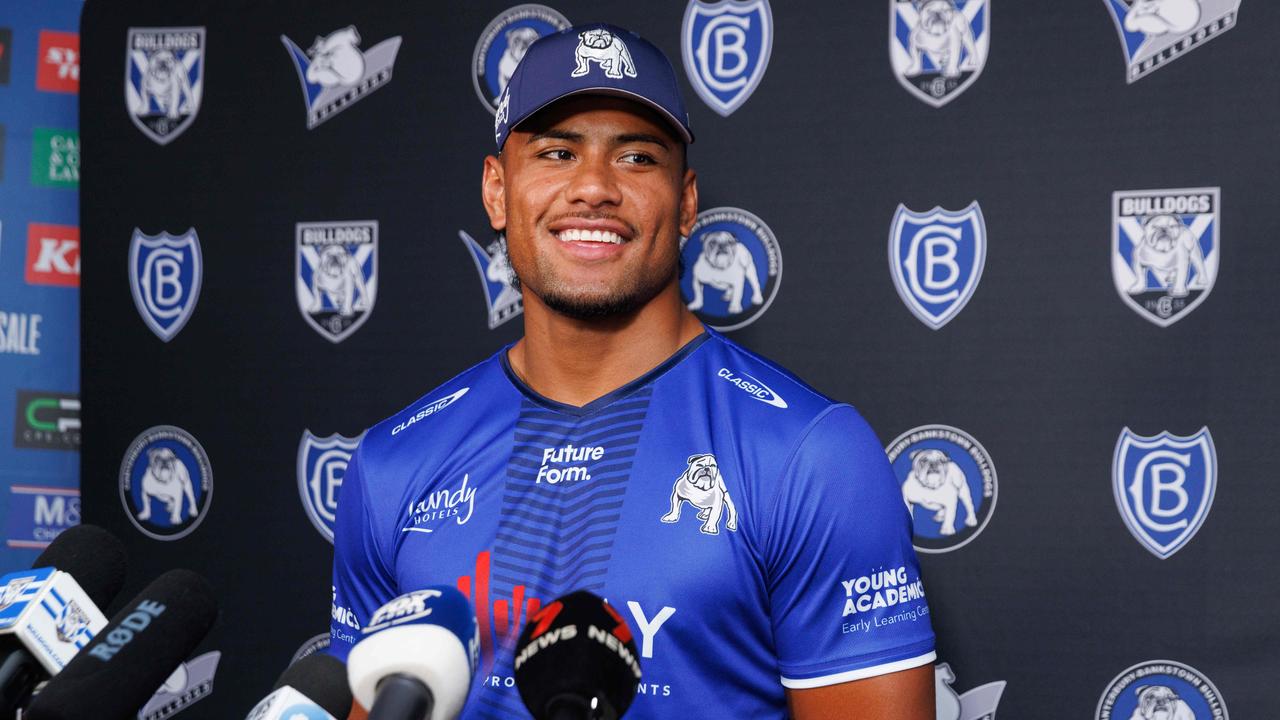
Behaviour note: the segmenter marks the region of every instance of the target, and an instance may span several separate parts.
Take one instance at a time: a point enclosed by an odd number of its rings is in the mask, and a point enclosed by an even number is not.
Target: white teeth
[[[567,229],[557,233],[557,237],[564,242],[591,242],[615,244],[620,244],[624,241],[618,234],[611,231],[603,230]]]

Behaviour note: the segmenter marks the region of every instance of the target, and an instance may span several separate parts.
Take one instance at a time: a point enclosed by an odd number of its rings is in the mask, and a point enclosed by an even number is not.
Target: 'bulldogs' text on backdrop
[[[172,27],[168,28],[129,28],[127,38],[125,88],[125,100],[130,119],[147,137],[162,146],[179,137],[193,122],[201,105],[204,71],[205,27]]]
[[[209,459],[204,449],[191,434],[176,426],[162,425],[147,429],[137,436],[129,446],[122,461],[119,474],[120,497],[127,516],[138,530],[149,537],[159,540],[175,540],[192,533],[207,515],[213,492],[213,477]]]
[[[680,281],[683,297],[689,308],[706,324],[720,331],[735,330],[751,324],[766,311],[776,295],[782,274],[782,258],[777,238],[760,218],[744,210],[727,206],[701,212],[689,236],[682,245],[684,272]]]
[[[306,322],[322,336],[334,343],[342,342],[367,321],[376,300],[378,280],[377,264],[378,222],[371,220],[360,221],[304,222],[296,224],[296,255],[295,288],[298,306]]]
[[[311,47],[304,52],[285,35],[280,36],[298,73],[307,110],[307,128],[314,128],[388,83],[392,77],[392,70],[403,38],[396,36],[380,42],[365,52],[360,51],[361,36],[355,26],[351,25],[322,37],[317,37]]]
[[[134,302],[145,324],[163,341],[168,342],[182,329],[191,317],[199,297],[202,280],[203,264],[198,236],[193,228],[178,237],[165,232],[151,237],[135,228],[131,242],[129,258],[129,280]]]
[[[912,517],[914,545],[918,551],[926,553],[948,552],[968,544],[984,529],[992,514],[997,500],[997,474],[990,456],[980,443],[966,432],[947,425],[926,425],[907,431],[894,440],[886,449],[887,456],[902,487],[902,497]]]
[[[964,210],[953,212],[937,207],[926,213],[917,213],[899,204],[891,226],[889,245],[889,259],[892,278],[899,295],[912,313],[932,329],[938,330],[956,316],[972,297],[980,281],[985,264],[987,245],[986,227],[979,204],[975,201]]]
[[[1103,692],[1095,712],[1095,720],[1229,720],[1228,712],[1220,692],[1204,674],[1189,665],[1169,660],[1152,660],[1137,664],[1120,673]]]
[[[1235,26],[1241,0],[1103,0],[1114,20],[1126,58],[1128,83],[1133,83]]]
[[[521,4],[508,9],[498,15],[486,26],[477,43],[472,57],[472,77],[477,95],[483,104],[491,113],[496,111],[499,98],[529,46],[539,38],[569,27],[571,23],[558,10],[539,4]]]
[[[728,117],[749,98],[764,77],[770,57],[773,40],[773,19],[768,0],[722,0],[710,3],[699,0],[690,0],[683,18],[681,32],[683,62],[692,87],[706,104],[722,116]]]
[[[1220,252],[1220,189],[1215,187],[1189,189],[1122,191],[1113,193],[1112,234],[1112,270],[1116,289],[1123,301],[1142,317],[1164,328],[1183,318],[1207,299],[1216,281]]]
[[[334,538],[334,526],[340,490],[347,466],[363,435],[351,439],[336,433],[325,437],[314,436],[309,430],[304,430],[297,453],[297,480],[300,498],[308,517],[317,530],[332,543]]]
[[[1137,435],[1126,427],[1119,435],[1113,461],[1113,490],[1120,514],[1129,530],[1140,543],[1159,558],[1166,559],[1186,545],[1202,526],[1212,506],[1217,480],[1217,457],[1212,438],[1207,427],[1188,437],[1177,436],[1166,431],[1152,437]]]
[[[967,90],[981,75],[988,56],[990,44],[990,0],[890,0],[890,15],[889,40],[891,65],[896,78],[913,96],[935,107],[941,107]]]

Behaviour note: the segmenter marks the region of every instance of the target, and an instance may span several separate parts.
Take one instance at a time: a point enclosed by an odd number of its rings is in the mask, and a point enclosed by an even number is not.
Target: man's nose
[[[604,205],[618,205],[621,201],[621,194],[614,168],[607,158],[585,157],[579,164],[566,190],[567,200],[572,203],[583,203],[592,207]]]

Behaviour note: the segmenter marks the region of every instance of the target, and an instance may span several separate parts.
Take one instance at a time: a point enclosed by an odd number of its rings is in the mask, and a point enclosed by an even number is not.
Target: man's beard
[[[652,276],[638,275],[606,296],[575,294],[571,288],[555,287],[564,284],[554,279],[550,283],[538,282],[539,288],[529,287],[529,291],[535,295],[551,310],[576,320],[590,321],[622,317],[635,313],[666,288],[674,273],[677,278],[683,271],[683,258],[677,254],[677,266],[669,273]],[[518,291],[527,286],[518,276],[507,249],[507,244],[502,242],[502,251],[507,254],[507,264],[511,271],[511,286]],[[549,273],[542,273],[543,282]]]

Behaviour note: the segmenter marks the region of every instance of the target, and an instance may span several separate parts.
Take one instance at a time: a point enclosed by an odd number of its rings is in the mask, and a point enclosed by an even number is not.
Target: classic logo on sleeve
[[[217,651],[211,651],[179,664],[178,668],[171,674],[137,715],[138,720],[160,720],[168,718],[206,697],[212,693],[214,680],[221,653]]]
[[[936,720],[995,720],[998,705],[1007,684],[1004,680],[991,682],[959,694],[951,687],[957,678],[949,663],[944,662],[935,665],[935,692],[937,713]]]
[[[957,315],[972,297],[980,281],[985,264],[987,245],[986,229],[980,205],[976,201],[962,211],[954,212],[937,207],[926,213],[918,213],[899,204],[891,228],[889,246],[890,270],[898,294],[913,314],[933,330],[940,329]]]
[[[368,319],[376,299],[378,280],[377,265],[378,221],[354,221],[296,223],[296,263],[295,286],[298,305],[306,322],[323,337],[336,344],[350,336]]]
[[[895,439],[885,450],[902,488],[902,497],[912,517],[915,549],[925,553],[940,553],[955,550],[971,542],[985,527],[993,513],[997,498],[997,474],[990,455],[974,438],[962,430],[946,425],[927,425],[912,429]]]
[[[1187,315],[1204,301],[1212,290],[1217,276],[1220,252],[1219,226],[1220,190],[1214,187],[1191,189],[1123,191],[1113,193],[1112,262],[1113,278],[1121,299],[1143,318],[1161,327],[1167,327]]]
[[[1118,439],[1113,462],[1113,489],[1117,505],[1128,529],[1140,543],[1159,558],[1166,559],[1185,546],[1202,526],[1212,506],[1217,480],[1217,458],[1212,438],[1207,427],[1187,438],[1165,432],[1153,437],[1139,436],[1126,427]]]
[[[1127,65],[1127,82],[1133,83],[1235,26],[1241,0],[1103,0],[1111,14],[1117,28]]]
[[[478,96],[489,112],[496,112],[499,98],[529,47],[539,38],[569,27],[571,23],[555,9],[540,4],[521,4],[502,12],[489,23],[481,34],[474,51],[472,62],[472,78]]]
[[[913,96],[935,107],[941,107],[968,89],[980,76],[987,60],[990,44],[990,0],[890,0],[890,58],[895,77]]]
[[[131,443],[122,461],[119,478],[121,499],[130,521],[145,535],[157,540],[176,540],[193,532],[207,514],[213,492],[213,477],[208,457],[201,445],[186,431],[174,426],[163,425],[150,428],[142,433]]]
[[[298,73],[307,110],[307,128],[313,129],[389,82],[402,38],[397,36],[382,41],[363,53],[358,47],[363,40],[355,26],[351,25],[322,37],[317,37],[310,48],[305,52],[286,36],[279,36],[293,62]]]
[[[459,231],[459,236],[466,246],[480,276],[488,309],[488,326],[491,330],[508,321],[522,314],[523,308],[521,291],[507,254],[505,237],[500,234],[485,247],[464,231]]]
[[[25,274],[26,283],[34,285],[47,285],[78,288],[80,279],[80,233],[78,227],[31,222],[28,226],[28,241]]]
[[[1101,696],[1095,714],[1095,720],[1229,720],[1227,709],[1219,691],[1203,673],[1185,664],[1169,660],[1152,660],[1132,666],[1113,679]]]
[[[148,138],[161,145],[171,142],[192,125],[201,105],[204,69],[205,27],[171,27],[167,28],[130,28],[127,35],[125,99],[130,119]]]
[[[185,325],[194,311],[200,292],[203,268],[199,240],[194,228],[179,237],[165,232],[155,236],[149,236],[135,228],[130,247],[129,262],[129,279],[134,302],[145,324],[164,342],[170,341]]]
[[[766,311],[776,295],[782,275],[782,258],[778,241],[767,225],[755,215],[737,208],[719,207],[700,213],[689,237],[683,241],[681,250],[684,270],[680,280],[682,295],[688,306],[703,322],[720,331],[735,330],[751,324]]]
[[[296,473],[300,497],[304,508],[314,527],[329,541],[333,542],[338,500],[344,475],[351,457],[363,436],[348,438],[337,433],[324,437],[315,436],[305,429],[298,449]]]
[[[738,528],[738,514],[716,460],[713,454],[696,454],[688,457],[686,470],[675,480],[670,498],[670,507],[668,512],[660,518],[663,523],[679,523],[683,506],[686,502],[695,509],[697,519],[701,521],[700,532],[707,535],[719,535],[722,518],[727,531],[736,532]]]
[[[36,74],[36,86],[38,90],[44,91],[77,94],[79,89],[80,61],[79,34],[75,33],[41,30],[39,36],[38,56]]]
[[[705,103],[720,115],[727,117],[748,100],[764,76],[769,62],[773,40],[773,18],[768,0],[721,0],[711,3],[700,0],[690,0],[685,12],[681,30],[683,63],[692,86]]]

